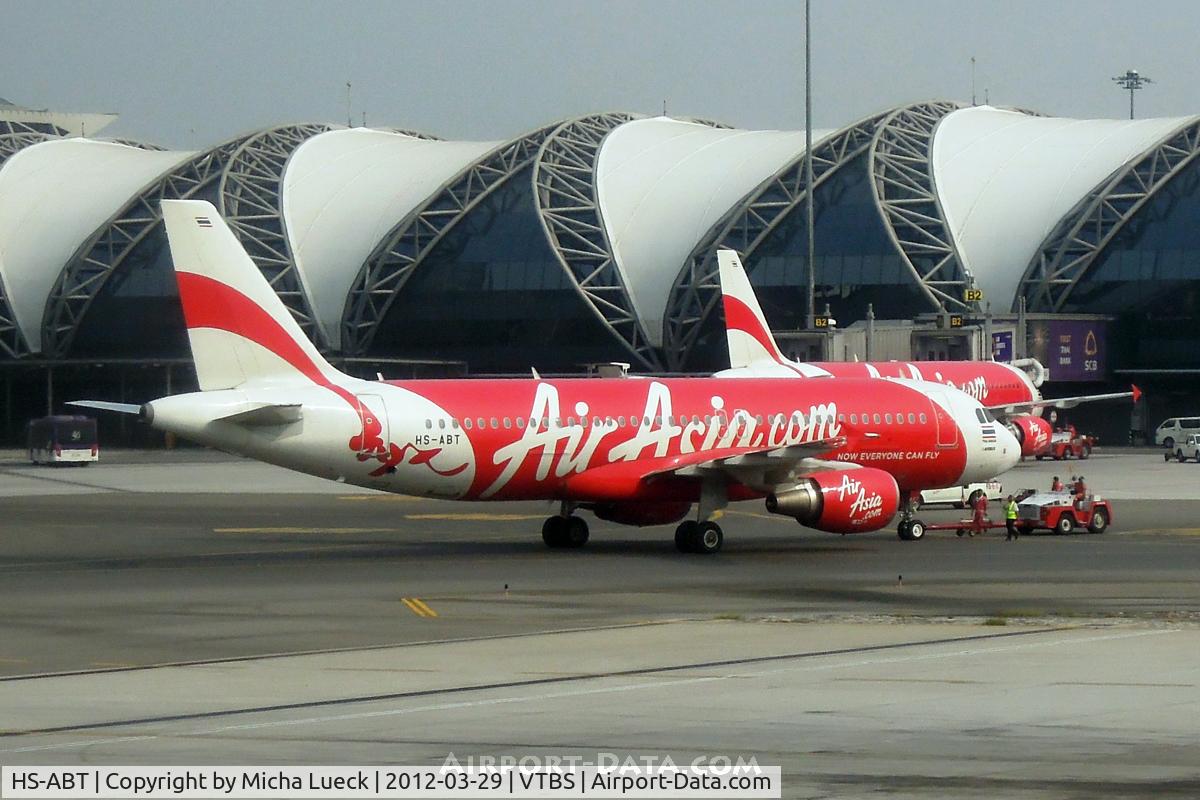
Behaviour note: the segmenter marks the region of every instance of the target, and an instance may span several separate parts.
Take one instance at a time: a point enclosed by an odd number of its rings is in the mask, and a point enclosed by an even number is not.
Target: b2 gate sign
[[[1056,320],[1031,322],[1032,333],[1031,354],[1049,369],[1051,381],[1097,381],[1106,379],[1107,323],[1103,321]]]

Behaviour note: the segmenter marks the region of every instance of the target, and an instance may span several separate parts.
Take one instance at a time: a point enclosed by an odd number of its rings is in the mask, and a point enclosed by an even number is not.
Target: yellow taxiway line
[[[547,515],[543,514],[528,515],[524,514],[503,514],[480,512],[465,512],[463,513],[436,513],[406,514],[402,517],[407,520],[442,521],[515,521],[541,519],[545,519]]]
[[[231,534],[348,534],[381,533],[395,532],[395,528],[369,527],[335,528],[319,527],[247,527],[245,528],[213,528],[214,533]]]
[[[401,602],[415,614],[422,617],[429,618],[435,618],[439,615],[423,601],[418,598],[412,597],[401,598]]]

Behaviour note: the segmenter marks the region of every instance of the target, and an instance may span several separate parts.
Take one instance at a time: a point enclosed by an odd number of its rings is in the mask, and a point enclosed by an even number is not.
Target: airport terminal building
[[[1050,378],[1110,385],[1135,381],[1163,388],[1160,398],[1191,389],[1200,364],[1200,116],[1141,120],[1080,120],[940,100],[892,108],[836,129],[812,131],[814,181],[804,182],[805,132],[743,130],[713,120],[607,112],[552,122],[508,141],[451,141],[422,131],[301,123],[243,133],[200,152],[95,137],[112,115],[70,115],[31,111],[0,101],[0,375],[5,385],[5,438],[15,439],[25,419],[76,395],[134,401],[192,387],[185,333],[159,206],[161,199],[192,198],[214,203],[316,346],[351,372],[383,375],[582,372],[590,364],[620,360],[643,372],[709,372],[726,359],[714,251],[727,246],[740,252],[772,328],[784,335],[805,328],[807,274],[805,201],[813,192],[816,301],[846,327],[867,318],[975,325],[990,316],[1022,322],[992,345],[1007,357],[1029,353],[1049,361]]]

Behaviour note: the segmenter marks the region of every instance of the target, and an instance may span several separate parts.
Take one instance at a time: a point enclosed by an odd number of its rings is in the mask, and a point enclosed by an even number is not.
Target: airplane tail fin
[[[774,340],[756,296],[736,252],[722,247],[717,254],[725,317],[727,338],[731,368],[741,368],[769,360],[782,364],[786,361]]]
[[[341,376],[314,347],[211,203],[191,200],[163,200],[162,209],[200,389],[204,391],[234,388],[253,381],[283,381],[303,377],[322,385]]]

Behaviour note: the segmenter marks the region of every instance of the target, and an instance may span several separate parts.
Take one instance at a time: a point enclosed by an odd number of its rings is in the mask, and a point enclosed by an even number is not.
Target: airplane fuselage
[[[871,380],[685,379],[626,379],[350,381],[333,386],[268,386],[167,397],[149,404],[154,425],[207,444],[327,478],[403,494],[472,500],[565,499],[582,502],[696,500],[698,483],[673,477],[670,470],[704,452],[715,457],[836,439],[820,457],[836,465],[874,467],[892,474],[902,491],[953,485],[989,478],[1011,466],[1012,441],[1002,426],[980,419],[977,404],[957,392],[908,382]],[[294,419],[249,424],[218,419],[261,403],[297,407]],[[733,498],[760,496],[767,487],[739,486]],[[643,480],[648,470],[663,470],[661,480]]]

